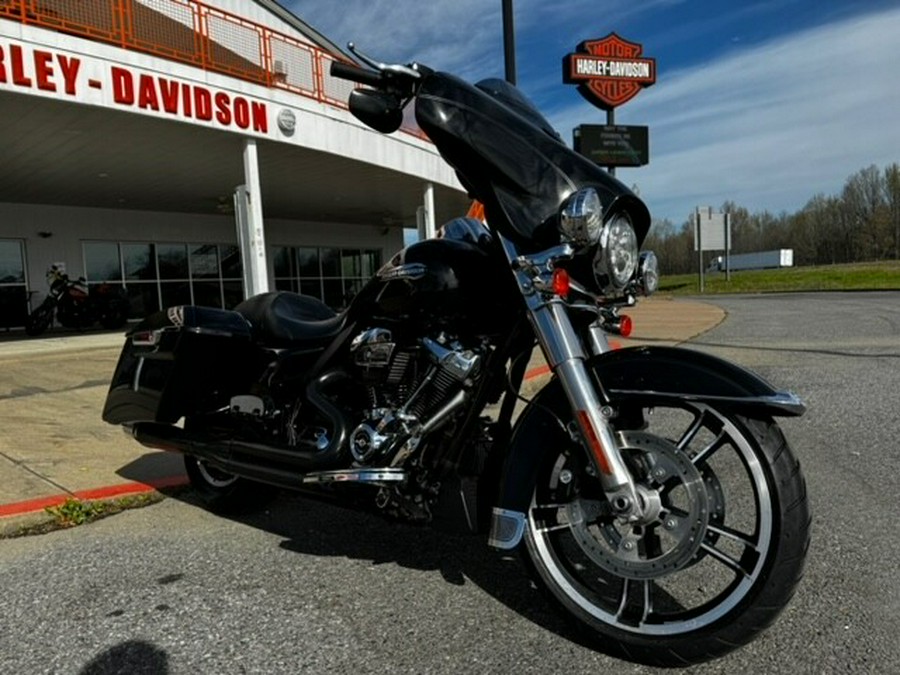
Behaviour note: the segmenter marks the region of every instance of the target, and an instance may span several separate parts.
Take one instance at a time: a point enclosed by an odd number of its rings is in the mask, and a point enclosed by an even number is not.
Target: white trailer
[[[775,250],[729,255],[726,263],[726,256],[716,256],[709,264],[708,272],[725,271],[764,269],[793,267],[793,249],[779,249]]]

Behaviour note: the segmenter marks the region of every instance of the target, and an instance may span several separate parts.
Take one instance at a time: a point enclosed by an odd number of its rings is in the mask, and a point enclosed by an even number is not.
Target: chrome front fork
[[[587,370],[585,347],[573,328],[564,300],[545,291],[556,261],[571,258],[574,252],[571,246],[566,244],[533,256],[520,256],[512,242],[498,234],[525,301],[531,323],[548,365],[560,380],[574,415],[583,444],[607,498],[617,516],[627,521],[641,520],[643,509],[633,479],[619,451],[614,432],[609,421],[612,411],[599,396],[591,375]],[[611,350],[599,319],[590,327],[587,347],[595,356]]]

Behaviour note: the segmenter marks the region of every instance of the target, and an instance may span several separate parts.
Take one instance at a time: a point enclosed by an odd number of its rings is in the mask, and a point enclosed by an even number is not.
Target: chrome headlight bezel
[[[593,265],[595,275],[602,291],[607,294],[620,293],[632,282],[638,269],[639,261],[639,249],[637,236],[630,218],[626,212],[619,212],[609,219],[602,228],[598,248],[594,256]]]
[[[645,251],[640,253],[638,268],[637,282],[639,292],[645,296],[649,296],[655,293],[659,289],[660,275],[658,259],[653,251]]]
[[[603,228],[603,206],[597,191],[591,187],[577,190],[567,198],[560,209],[559,216],[558,228],[564,240],[580,248],[588,247],[596,244],[600,239]]]

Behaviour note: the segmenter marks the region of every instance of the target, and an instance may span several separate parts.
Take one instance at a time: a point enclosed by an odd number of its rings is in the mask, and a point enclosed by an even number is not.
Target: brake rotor
[[[711,507],[718,513],[722,510],[720,497],[710,500],[704,478],[709,480],[711,473],[704,474],[672,443],[649,433],[630,431],[617,435],[622,445],[621,451],[633,473],[646,517],[639,522],[625,522],[599,507],[596,501],[575,499],[566,508],[570,531],[581,549],[595,564],[619,577],[634,579],[651,579],[667,575],[688,565],[696,558],[709,524]],[[713,474],[712,484],[719,485]]]

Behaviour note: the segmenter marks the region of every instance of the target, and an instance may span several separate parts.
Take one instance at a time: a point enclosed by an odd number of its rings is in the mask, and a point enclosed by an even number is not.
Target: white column
[[[265,292],[269,289],[261,191],[256,140],[247,138],[244,142],[243,158],[245,185],[237,187],[235,198],[236,223],[244,270],[244,292],[245,298]]]
[[[424,220],[425,226],[425,238],[435,238],[436,232],[434,198],[434,187],[432,183],[427,183],[424,194],[424,200],[425,216]]]

